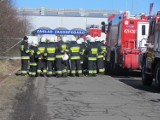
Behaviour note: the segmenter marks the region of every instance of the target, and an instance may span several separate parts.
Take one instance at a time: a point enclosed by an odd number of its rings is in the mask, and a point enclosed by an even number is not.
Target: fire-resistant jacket
[[[69,52],[67,44],[61,40],[61,41],[58,42],[57,47],[56,58],[62,58],[62,56],[64,53],[68,53]]]
[[[38,52],[37,53],[39,61],[40,60],[45,58],[46,56],[45,52],[46,50],[46,43],[45,42],[41,42],[39,46],[38,47]]]
[[[45,52],[47,59],[48,60],[52,61],[55,60],[57,47],[55,43],[51,42],[49,43],[47,43],[46,48],[46,52]]]
[[[28,60],[29,58],[29,49],[28,42],[27,42],[23,40],[21,43],[20,47],[21,55],[21,59],[23,59],[26,60],[24,59]]]
[[[100,52],[100,47],[96,44],[98,43],[92,42],[94,43],[91,42],[86,49],[85,53],[87,54],[88,58],[88,60],[97,60],[98,53]]]
[[[80,46],[81,45],[78,45],[76,41],[72,42],[71,42],[69,47],[70,59],[73,60],[81,59],[82,50]]]
[[[37,57],[38,47],[36,46],[32,46],[31,44],[30,49],[30,66],[37,66]]]
[[[97,44],[100,48],[100,50],[97,57],[100,58],[104,58],[104,54],[106,53],[106,47],[103,43],[99,42],[97,42]]]

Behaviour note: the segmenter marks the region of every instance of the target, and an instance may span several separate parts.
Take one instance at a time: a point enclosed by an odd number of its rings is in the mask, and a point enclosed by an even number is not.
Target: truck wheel
[[[119,71],[119,67],[115,62],[115,57],[114,53],[111,53],[111,58],[110,62],[111,60],[110,68],[112,72],[113,75],[120,75]]]
[[[155,84],[158,89],[160,89],[160,62],[156,67],[155,82]]]
[[[151,86],[153,82],[153,77],[145,73],[146,71],[146,64],[143,64],[142,69],[142,84],[146,86]]]

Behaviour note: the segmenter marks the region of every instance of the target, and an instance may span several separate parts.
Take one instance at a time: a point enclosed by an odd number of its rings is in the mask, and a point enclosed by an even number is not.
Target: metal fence
[[[20,57],[20,49],[19,51],[20,45],[22,38],[0,38],[0,58],[2,59],[3,58],[7,58]]]

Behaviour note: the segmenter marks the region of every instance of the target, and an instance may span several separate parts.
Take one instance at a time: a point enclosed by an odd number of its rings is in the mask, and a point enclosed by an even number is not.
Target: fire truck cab
[[[160,88],[160,10],[155,17],[154,15],[153,17],[150,21],[149,38],[147,44],[146,43],[147,49],[147,51],[144,55],[143,53],[142,75],[142,81],[143,85],[152,85],[153,81],[153,78],[155,78],[155,85],[159,87],[157,88]]]
[[[113,73],[117,73],[117,68],[121,67],[122,68],[133,70],[136,70],[141,68],[142,54],[146,51],[146,47],[145,45],[147,42],[149,31],[149,23],[147,19],[144,15],[137,17],[132,17],[126,12],[118,15],[111,16],[108,22],[108,30],[107,49],[107,59],[110,63],[111,68],[113,72]]]

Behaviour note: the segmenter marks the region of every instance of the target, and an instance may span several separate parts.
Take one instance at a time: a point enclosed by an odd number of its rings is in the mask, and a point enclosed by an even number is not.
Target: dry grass
[[[13,114],[13,106],[12,106],[14,102],[16,94],[23,91],[23,89],[25,86],[26,80],[28,79],[27,77],[17,76],[13,73],[19,68],[19,61],[10,60],[10,61],[1,60],[0,63],[1,68],[0,71],[0,76],[1,74],[0,81],[1,79],[0,84],[0,120],[9,120],[9,116],[12,112]]]
[[[9,75],[14,74],[15,71],[19,68],[20,68],[20,60],[0,60],[0,80],[4,78],[2,77]]]

